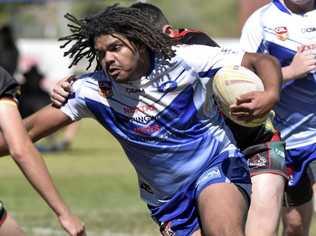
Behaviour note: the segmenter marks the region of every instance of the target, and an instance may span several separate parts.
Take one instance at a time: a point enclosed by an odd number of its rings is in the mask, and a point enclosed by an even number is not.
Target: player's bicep
[[[22,120],[15,101],[9,98],[0,98],[0,126],[2,133],[0,136],[0,147],[1,153],[6,149],[6,145],[8,145],[10,149],[24,145],[24,141],[28,138],[24,127],[23,126]]]

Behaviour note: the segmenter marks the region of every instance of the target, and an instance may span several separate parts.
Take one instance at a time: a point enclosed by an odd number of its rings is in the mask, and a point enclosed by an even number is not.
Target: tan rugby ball
[[[244,67],[237,65],[223,66],[215,75],[213,81],[213,90],[215,99],[220,109],[224,114],[227,117],[236,123],[242,126],[249,127],[254,127],[258,126],[262,124],[266,121],[268,115],[264,117],[258,119],[254,119],[250,121],[243,121],[232,118],[230,111],[230,106],[236,102],[236,98],[246,93],[254,91],[264,91],[264,87],[262,82],[260,78],[256,74],[250,70]]]

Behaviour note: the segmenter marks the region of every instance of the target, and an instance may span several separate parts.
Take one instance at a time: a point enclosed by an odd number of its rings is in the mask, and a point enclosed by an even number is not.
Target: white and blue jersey
[[[240,153],[232,143],[230,133],[225,131],[226,127],[212,99],[212,78],[216,71],[226,64],[240,64],[244,53],[229,50],[198,45],[182,46],[175,47],[177,56],[167,61],[158,56],[154,56],[151,72],[138,80],[124,83],[117,83],[107,78],[101,71],[84,75],[73,84],[73,92],[67,103],[61,110],[74,121],[86,117],[95,118],[100,123],[118,140],[137,172],[142,199],[152,206],[158,206],[171,197],[182,187],[198,177],[209,166],[221,162],[229,157],[240,157]]]
[[[272,2],[259,9],[252,14],[244,25],[240,42],[243,51],[265,53],[275,56],[279,61],[282,67],[290,65],[293,58],[297,51],[297,46],[315,44],[316,40],[316,9],[302,14],[296,14],[292,12],[279,0],[273,0]],[[304,171],[307,164],[316,158],[316,152],[312,152],[316,147],[316,73],[312,72],[307,74],[305,78],[284,82],[281,93],[280,101],[275,108],[276,116],[274,122],[275,126],[281,133],[282,139],[286,141],[287,157],[287,163],[290,168],[295,170],[292,174],[292,180],[288,183],[291,185],[296,185]]]
[[[250,52],[266,53],[275,56],[280,62],[282,67],[290,64],[297,50],[298,46],[316,43],[316,9],[301,15],[292,13],[280,0],[273,0],[272,2],[259,9],[250,16],[243,28],[240,42],[243,50]],[[280,101],[275,108],[276,114],[275,125],[281,132],[281,136],[286,142],[287,149],[291,149],[310,145],[316,143],[316,73],[310,73],[303,79],[299,79],[283,83],[281,94]]]

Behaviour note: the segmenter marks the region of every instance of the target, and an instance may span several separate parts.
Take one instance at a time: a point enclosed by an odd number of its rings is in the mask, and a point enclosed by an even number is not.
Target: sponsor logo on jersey
[[[134,128],[134,131],[139,134],[144,134],[149,135],[158,131],[160,131],[161,127],[157,124],[153,124],[155,125],[151,125],[143,127],[138,127]]]
[[[174,81],[167,81],[165,82],[159,85],[161,86],[158,87],[158,91],[161,92],[170,92],[176,89],[177,87],[177,83]]]
[[[127,114],[134,114],[135,112],[139,112],[144,113],[156,111],[156,109],[154,105],[139,105],[141,106],[134,107],[124,106],[123,109],[124,113]]]
[[[150,121],[155,120],[156,120],[156,117],[152,116],[138,116],[134,117],[131,117],[130,120],[137,123],[146,124]]]
[[[233,49],[226,48],[222,48],[221,50],[221,54],[222,53],[226,55],[230,55],[233,54],[231,55],[238,54],[238,51],[237,51]]]
[[[248,160],[248,164],[249,168],[268,168],[269,164],[266,156],[260,153],[258,153],[254,155],[249,159]]]
[[[283,41],[287,40],[288,38],[288,31],[287,27],[283,26],[278,26],[280,27],[276,27],[274,30],[275,34],[276,34],[277,38]]]
[[[306,28],[302,28],[301,32],[302,30],[302,33],[311,33],[316,31],[316,27],[308,27]]]
[[[144,89],[142,88],[126,88],[126,92],[130,94],[141,93],[145,92],[144,91]]]
[[[222,177],[222,176],[221,172],[219,168],[215,166],[216,167],[213,167],[205,171],[198,180],[196,184],[196,186],[200,186],[199,185],[211,180],[216,179]]]

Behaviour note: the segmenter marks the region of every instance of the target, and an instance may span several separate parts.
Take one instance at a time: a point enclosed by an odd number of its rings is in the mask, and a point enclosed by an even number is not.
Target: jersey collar
[[[286,6],[279,0],[274,0],[272,1],[275,6],[281,11],[290,15],[292,14]]]

